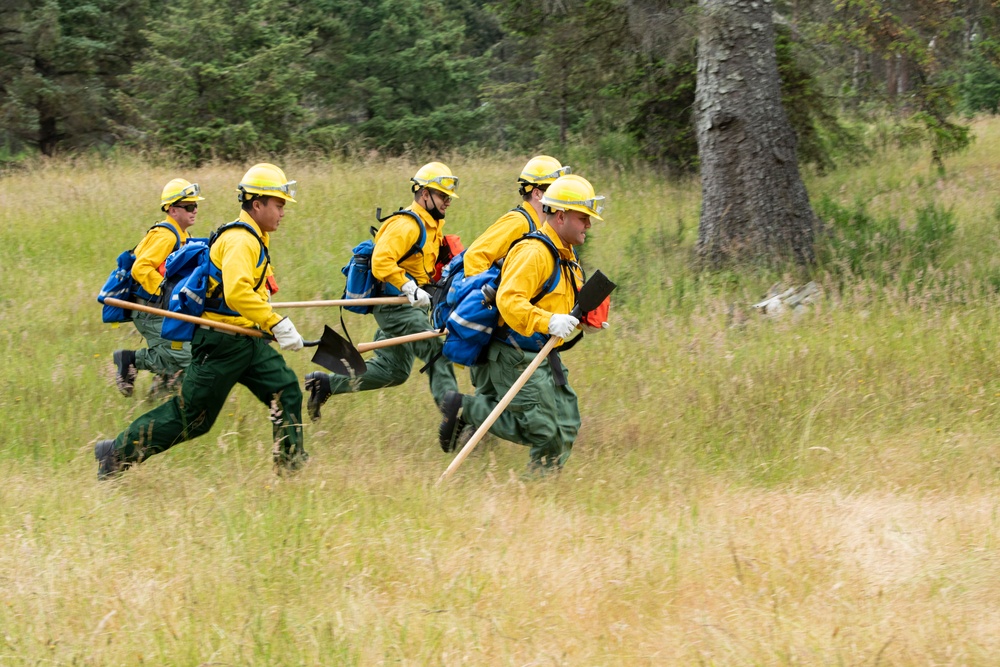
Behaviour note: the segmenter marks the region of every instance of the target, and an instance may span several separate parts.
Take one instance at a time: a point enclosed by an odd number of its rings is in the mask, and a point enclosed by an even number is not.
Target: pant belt
[[[199,324],[198,326],[199,328],[208,330],[228,335],[235,336],[241,335],[234,332],[229,331],[209,326],[210,325]]]
[[[139,297],[135,297],[135,302],[141,305],[146,305],[154,307],[159,307],[160,303],[160,299],[158,298],[154,300],[147,300]]]

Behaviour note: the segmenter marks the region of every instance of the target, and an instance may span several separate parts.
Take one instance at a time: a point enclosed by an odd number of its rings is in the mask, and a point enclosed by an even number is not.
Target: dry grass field
[[[193,232],[202,234],[237,215],[234,186],[246,167],[221,165],[182,170],[129,157],[51,161],[0,177],[0,617],[0,665],[993,665],[1000,662],[1000,374],[1000,261],[997,257],[999,120],[977,121],[971,150],[948,160],[947,175],[933,176],[924,152],[907,150],[872,157],[868,164],[808,179],[810,194],[913,225],[917,209],[932,202],[954,214],[955,241],[933,267],[880,282],[821,266],[809,274],[757,271],[696,273],[689,262],[697,230],[698,184],[668,182],[637,169],[577,166],[609,199],[605,222],[594,226],[583,259],[620,283],[610,329],[565,356],[583,411],[582,433],[564,472],[557,479],[523,480],[527,449],[490,438],[443,487],[433,484],[450,460],[436,446],[437,413],[422,375],[402,387],[330,399],[321,422],[306,425],[310,465],[292,478],[273,475],[266,410],[243,388],[235,390],[212,432],[156,457],[112,483],[97,483],[92,445],[155,404],[145,398],[150,378],[141,374],[134,399],[120,397],[112,384],[111,351],[141,343],[133,328],[103,325],[95,297],[116,256],[156,221],[159,188],[177,174],[201,183],[206,197]],[[284,163],[301,192],[271,244],[282,300],[340,297],[348,250],[366,235],[374,210],[406,204],[413,161]],[[517,201],[513,181],[525,157],[444,157],[463,181],[448,222],[467,241]],[[751,308],[772,283],[799,284],[811,278],[823,294],[802,318],[764,319]],[[340,319],[336,309],[290,312],[306,338]],[[354,340],[371,334],[371,318],[346,315]],[[300,377],[313,369],[307,353],[285,354]]]

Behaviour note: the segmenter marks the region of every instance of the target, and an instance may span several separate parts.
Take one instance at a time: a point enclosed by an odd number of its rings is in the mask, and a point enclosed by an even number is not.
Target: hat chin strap
[[[426,209],[431,216],[435,221],[439,221],[445,217],[445,213],[440,210],[436,201],[435,200],[430,188],[425,187],[425,190],[433,205],[433,209]]]

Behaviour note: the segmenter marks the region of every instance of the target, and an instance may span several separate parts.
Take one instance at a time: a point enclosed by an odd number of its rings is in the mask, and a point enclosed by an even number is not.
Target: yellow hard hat
[[[575,210],[586,214],[599,220],[603,220],[600,214],[603,210],[605,197],[596,195],[593,187],[589,181],[578,175],[566,175],[558,178],[550,184],[541,200],[542,206],[554,210]]]
[[[197,183],[193,183],[181,178],[175,178],[166,184],[161,193],[161,210],[166,211],[169,207],[181,202],[195,202],[205,200],[200,195],[200,187]]]
[[[411,189],[415,192],[420,188],[430,188],[456,199],[458,198],[457,189],[459,181],[458,177],[453,175],[449,167],[439,162],[432,162],[422,166],[410,180],[414,184]]]
[[[523,169],[517,181],[523,185],[545,185],[553,183],[559,176],[567,175],[572,173],[571,167],[562,165],[557,159],[546,155],[540,155],[529,160]]]
[[[297,202],[294,198],[296,181],[288,181],[282,169],[270,163],[259,163],[250,168],[242,178],[238,186],[239,200],[243,202],[247,201],[251,195],[279,197],[290,202]]]

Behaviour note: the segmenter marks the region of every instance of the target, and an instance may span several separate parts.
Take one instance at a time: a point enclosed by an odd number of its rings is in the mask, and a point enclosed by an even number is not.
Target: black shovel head
[[[590,277],[582,287],[577,296],[577,303],[571,314],[579,318],[598,307],[612,292],[617,286],[598,269]]]
[[[359,351],[345,339],[327,325],[324,325],[324,331],[321,338],[317,343],[317,349],[311,361],[336,374],[353,377],[363,374],[367,369],[366,364]]]

